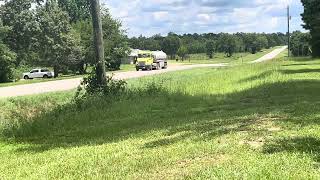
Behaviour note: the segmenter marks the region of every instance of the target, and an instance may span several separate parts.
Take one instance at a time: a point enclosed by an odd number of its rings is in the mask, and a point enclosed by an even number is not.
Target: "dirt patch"
[[[254,149],[258,149],[264,145],[265,143],[265,139],[260,137],[261,138],[259,138],[252,140],[244,141],[240,141],[240,143],[238,144],[243,145],[247,145]]]

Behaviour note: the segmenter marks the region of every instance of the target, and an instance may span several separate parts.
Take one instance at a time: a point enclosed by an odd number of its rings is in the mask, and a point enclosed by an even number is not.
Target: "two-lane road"
[[[75,78],[77,79],[72,79],[52,81],[47,82],[30,84],[7,87],[0,88],[0,98],[12,97],[29,95],[45,93],[51,92],[71,90],[77,88],[80,84],[82,78]],[[135,72],[137,71],[124,72],[114,73],[114,79],[120,79],[124,80],[128,79],[137,78],[159,74],[176,71],[186,70],[190,69],[206,67],[218,67],[216,68],[228,66],[228,64],[198,64],[196,65],[182,65],[180,66],[176,65],[172,65],[167,68],[169,69],[154,71],[143,71]],[[264,56],[256,60],[250,63],[259,63],[267,61],[273,59],[286,49],[287,49],[287,45],[282,47],[278,48]]]
[[[74,79],[61,80],[38,83],[22,85],[13,86],[0,88],[0,98],[5,98],[12,97],[29,95],[61,91],[71,90],[77,88],[80,84],[82,78],[76,78]],[[191,69],[205,67],[224,67],[228,64],[200,64],[198,65],[193,65],[173,66],[169,66],[168,69],[163,70],[145,71],[141,71],[137,72],[137,71],[124,72],[114,73],[114,78],[120,80],[124,80],[128,79],[137,78],[159,74],[176,71],[186,70]]]

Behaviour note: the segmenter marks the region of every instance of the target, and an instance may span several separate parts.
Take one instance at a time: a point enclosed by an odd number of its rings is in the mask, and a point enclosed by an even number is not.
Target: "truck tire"
[[[30,78],[26,75],[25,77],[24,75],[24,79],[27,80]]]
[[[44,76],[42,77],[46,79],[50,77],[48,75],[44,75]]]

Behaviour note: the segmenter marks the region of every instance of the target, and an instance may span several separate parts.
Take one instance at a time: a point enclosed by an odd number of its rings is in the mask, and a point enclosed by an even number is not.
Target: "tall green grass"
[[[320,111],[320,85],[320,60],[296,59],[289,61],[284,58],[262,64],[237,66],[219,69],[211,68],[197,69],[132,80],[128,82],[128,92],[117,98],[93,98],[79,104],[72,101],[73,92],[52,94],[9,99],[0,101],[1,122],[6,121],[1,130],[2,134],[0,142],[0,179],[162,179],[319,179]]]

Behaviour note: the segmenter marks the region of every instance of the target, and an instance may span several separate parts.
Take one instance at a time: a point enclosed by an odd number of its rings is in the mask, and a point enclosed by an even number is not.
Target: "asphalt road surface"
[[[38,94],[52,92],[71,90],[77,88],[80,84],[82,78],[76,78],[74,79],[61,80],[38,83],[22,85],[7,87],[0,88],[0,98],[4,98],[21,96]],[[114,78],[120,80],[124,80],[128,79],[137,78],[170,72],[177,71],[206,67],[218,67],[216,68],[228,66],[228,64],[198,64],[196,65],[169,65],[168,69],[162,70],[146,71],[142,71],[136,72],[138,71],[122,72],[114,73]],[[282,52],[287,49],[287,46],[283,46],[256,60],[250,63],[258,63],[270,60],[274,58]]]
[[[275,58],[281,53],[289,47],[285,46],[282,46],[284,47],[278,48],[276,49],[262,57],[256,60],[251,62],[252,63],[259,63],[267,61]]]
[[[52,92],[71,90],[77,88],[80,84],[82,78],[74,78],[76,79],[59,80],[39,83],[20,85],[0,88],[0,98],[4,98],[21,96],[38,94]],[[186,70],[191,69],[205,67],[224,67],[228,64],[200,64],[198,65],[179,65],[181,66],[173,65],[169,65],[168,69],[161,70],[145,71],[141,71],[137,72],[137,71],[124,72],[114,73],[114,78],[119,80],[123,80],[137,78],[159,74],[176,71]]]

